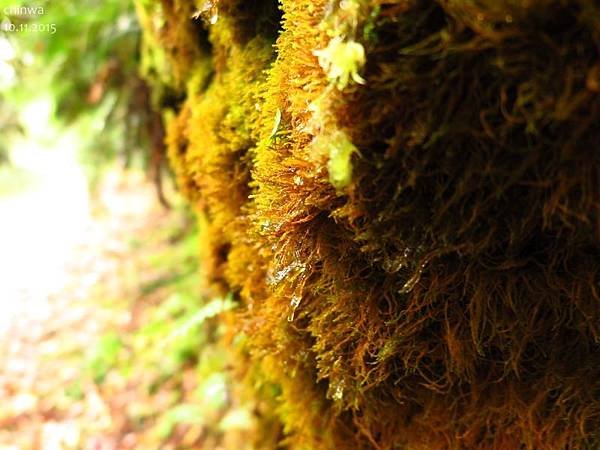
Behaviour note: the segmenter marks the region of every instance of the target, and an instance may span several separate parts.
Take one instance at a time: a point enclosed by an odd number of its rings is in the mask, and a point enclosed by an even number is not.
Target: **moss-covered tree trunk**
[[[156,107],[164,111],[170,160],[180,187],[194,205],[203,230],[202,260],[207,283],[214,289],[232,291],[241,306],[226,320],[232,335],[245,336],[238,360],[239,375],[259,401],[256,413],[264,425],[254,444],[255,448],[332,449],[600,449],[600,4],[594,0],[283,0],[280,5],[274,0],[138,0],[137,9],[144,28],[143,71],[154,87]]]

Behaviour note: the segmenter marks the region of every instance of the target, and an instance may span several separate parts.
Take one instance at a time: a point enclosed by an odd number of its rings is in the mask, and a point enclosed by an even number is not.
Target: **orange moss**
[[[247,335],[238,369],[255,387],[263,407],[259,413],[268,431],[256,441],[265,449],[279,440],[291,448],[347,449],[590,449],[600,446],[600,297],[599,293],[600,183],[598,68],[600,64],[600,7],[592,0],[471,1],[349,0],[344,2],[283,0],[281,31],[275,1],[210,1],[207,41],[190,50],[193,8],[165,1],[165,47],[187,86],[185,103],[167,130],[170,157],[182,189],[195,204],[205,232],[203,256],[207,279],[216,288],[234,291],[242,306],[235,317],[225,318],[231,328]],[[212,55],[210,65],[195,62],[195,52]],[[274,432],[275,412],[283,425],[285,438]]]

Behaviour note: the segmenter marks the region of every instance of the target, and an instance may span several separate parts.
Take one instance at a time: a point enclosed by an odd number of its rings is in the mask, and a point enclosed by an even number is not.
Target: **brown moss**
[[[204,268],[213,285],[236,292],[242,306],[230,326],[250,337],[238,367],[269,406],[260,413],[268,432],[259,440],[264,449],[280,438],[273,427],[275,413],[286,431],[282,442],[291,448],[464,449],[590,449],[600,446],[600,306],[598,261],[600,233],[600,133],[595,123],[600,119],[597,76],[600,59],[600,7],[592,0],[472,1],[282,1],[283,24],[274,48],[274,2],[221,1],[209,5],[218,20],[207,28],[212,62],[201,76],[192,51],[166,49],[187,74],[187,101],[168,129],[170,156],[183,189],[195,203],[206,232],[203,244]],[[187,14],[170,5],[172,23],[188,23]],[[166,41],[192,42],[175,34]]]

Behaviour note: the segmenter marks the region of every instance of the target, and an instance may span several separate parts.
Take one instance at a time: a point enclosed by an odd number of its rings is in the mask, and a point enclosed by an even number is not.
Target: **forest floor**
[[[202,328],[202,321],[230,307],[226,300],[213,301],[212,310],[198,319],[199,297],[196,236],[192,219],[182,206],[168,212],[157,203],[153,186],[138,173],[110,172],[92,200],[86,195],[85,178],[73,171],[68,180],[43,179],[24,193],[0,197],[0,389],[0,450],[89,450],[218,448],[223,425],[242,430],[249,428],[248,412],[228,400],[227,377],[223,372],[225,354],[215,346],[218,363],[199,375],[198,346],[212,340]],[[210,431],[211,423],[220,426],[216,433]]]

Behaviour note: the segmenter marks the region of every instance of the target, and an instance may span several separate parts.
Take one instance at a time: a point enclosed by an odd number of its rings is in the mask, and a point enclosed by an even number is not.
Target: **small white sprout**
[[[334,83],[338,89],[343,90],[347,85],[350,79],[359,84],[365,84],[366,80],[361,77],[358,72],[364,65],[366,61],[365,52],[363,45],[354,41],[345,41],[340,37],[334,37],[330,41],[327,47],[313,52],[318,58],[319,63],[326,73],[330,81]]]

